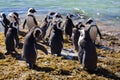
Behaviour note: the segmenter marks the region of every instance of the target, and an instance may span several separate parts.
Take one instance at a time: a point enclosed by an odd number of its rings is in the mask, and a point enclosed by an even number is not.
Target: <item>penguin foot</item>
[[[27,64],[27,67],[30,69],[34,69],[38,66],[34,64],[30,65],[32,64]]]
[[[30,69],[32,69],[33,66],[31,64],[27,63],[27,67]]]
[[[15,51],[13,51],[12,50],[11,55],[15,56],[17,53],[16,49]]]
[[[5,55],[9,55],[11,53],[7,52],[6,51]]]

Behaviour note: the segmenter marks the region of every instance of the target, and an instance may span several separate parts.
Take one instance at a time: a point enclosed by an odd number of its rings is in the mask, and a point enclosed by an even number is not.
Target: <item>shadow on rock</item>
[[[23,47],[23,43],[19,43],[19,47],[17,48],[22,49]]]
[[[36,66],[34,69],[34,70],[39,71],[49,72],[54,71],[54,69],[49,67],[42,67]]]
[[[13,55],[11,56],[17,59],[18,60],[23,60],[20,53],[15,53],[10,55]]]
[[[107,78],[109,78],[113,80],[120,80],[120,77],[117,76],[113,73],[103,68],[98,68],[96,72],[94,73],[99,76],[103,76]]]
[[[5,59],[5,55],[4,57],[3,53],[0,52],[0,59]]]
[[[101,46],[97,45],[95,46],[99,49],[110,50],[112,49],[106,46]]]
[[[70,75],[70,71],[65,70],[61,69],[60,71],[59,69],[59,73],[62,75]]]

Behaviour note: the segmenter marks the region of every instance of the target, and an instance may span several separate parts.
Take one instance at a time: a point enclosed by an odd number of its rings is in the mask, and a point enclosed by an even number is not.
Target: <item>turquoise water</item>
[[[38,13],[42,13],[42,14],[46,13],[50,11],[56,11],[64,14],[66,13],[70,13],[79,12],[91,17],[98,18],[100,20],[112,20],[118,22],[120,21],[120,0],[0,0],[0,12],[5,12],[7,15],[9,12],[16,11],[21,14],[23,14],[27,13],[27,9],[30,7],[34,7],[38,12]]]

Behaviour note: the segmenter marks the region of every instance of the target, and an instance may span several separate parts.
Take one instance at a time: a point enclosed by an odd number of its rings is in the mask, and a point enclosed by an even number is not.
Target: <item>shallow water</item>
[[[59,12],[63,14],[70,13],[74,13],[78,12],[85,15],[89,17],[92,17],[96,19],[97,20],[105,22],[103,21],[109,21],[113,23],[114,24],[119,24],[120,18],[120,0],[91,0],[93,1],[89,0],[0,0],[0,12],[5,12],[7,14],[10,12],[15,11],[19,13],[20,14],[26,14],[29,7],[33,7],[37,10],[37,14],[39,15],[46,14],[50,11],[55,11]]]
[[[120,9],[120,0],[91,0],[93,1],[89,0],[70,0],[72,1],[68,0],[0,0],[0,12],[7,12],[16,11],[20,13],[25,13],[29,7],[34,7],[36,8],[38,12],[45,13],[49,11],[57,11],[62,13],[71,12],[80,12],[91,16],[100,18],[101,17],[106,17],[110,19],[119,19],[120,17],[120,13],[119,15]]]

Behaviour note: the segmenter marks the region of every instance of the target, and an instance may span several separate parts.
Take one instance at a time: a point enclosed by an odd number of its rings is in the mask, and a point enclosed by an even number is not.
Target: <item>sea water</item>
[[[39,13],[42,14],[46,14],[50,11],[56,11],[61,13],[62,14],[70,13],[74,13],[78,12],[82,14],[86,15],[90,17],[92,17],[101,21],[113,21],[115,23],[119,23],[120,21],[120,0],[0,0],[0,12],[3,12],[7,14],[10,12],[16,11],[17,12],[21,15],[22,14],[26,14],[28,9],[28,8],[33,7],[36,9],[38,15]]]

